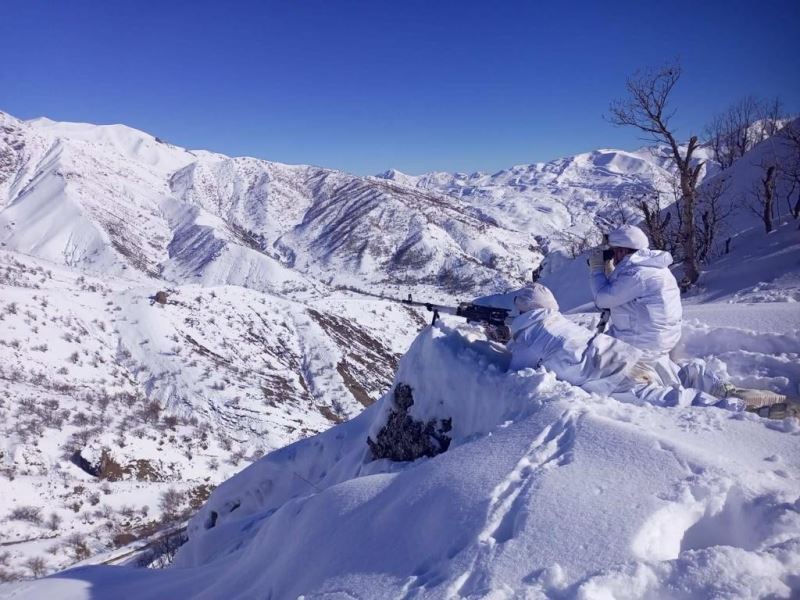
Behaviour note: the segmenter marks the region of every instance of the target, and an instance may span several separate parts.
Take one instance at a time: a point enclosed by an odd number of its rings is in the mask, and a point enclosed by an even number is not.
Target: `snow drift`
[[[473,327],[426,327],[401,361],[394,383],[410,385],[415,400],[408,413],[416,419],[452,418],[451,445],[442,455],[404,463],[373,460],[365,440],[380,429],[393,405],[392,392],[353,420],[272,453],[220,486],[189,524],[189,541],[179,552],[174,568],[158,571],[88,566],[20,587],[15,597],[105,598],[125,595],[141,598],[189,597],[204,598],[496,598],[529,597],[589,598],[789,596],[800,589],[800,454],[796,451],[800,430],[794,421],[768,422],[755,416],[708,408],[667,409],[624,404],[574,388],[541,369],[506,373],[508,356]]]

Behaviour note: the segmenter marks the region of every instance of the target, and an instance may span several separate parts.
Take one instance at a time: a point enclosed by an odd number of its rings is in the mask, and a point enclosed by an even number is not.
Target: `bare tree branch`
[[[684,287],[694,284],[700,275],[696,252],[696,235],[694,218],[696,190],[703,163],[693,164],[692,158],[699,145],[697,137],[693,135],[683,153],[676,139],[676,130],[669,125],[674,113],[668,107],[670,96],[681,75],[681,66],[676,62],[657,69],[639,71],[626,81],[628,98],[610,103],[610,121],[619,126],[630,126],[648,134],[653,141],[670,147],[670,157],[678,170],[680,186],[680,233],[683,250]]]

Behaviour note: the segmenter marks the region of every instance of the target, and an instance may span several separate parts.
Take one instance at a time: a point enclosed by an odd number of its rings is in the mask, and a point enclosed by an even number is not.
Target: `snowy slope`
[[[373,299],[354,299],[345,292],[301,303],[241,287],[184,285],[171,289],[166,306],[148,300],[159,288],[136,279],[98,278],[16,253],[0,252],[0,478],[0,516],[3,522],[0,576],[19,577],[31,572],[24,565],[31,557],[43,559],[46,571],[65,567],[84,555],[125,544],[135,537],[146,535],[199,506],[212,487],[263,454],[359,413],[388,389],[396,362],[418,327],[418,317],[405,308]],[[167,512],[162,505],[163,494],[173,488],[183,496]],[[19,508],[29,511],[26,518],[12,517]],[[86,548],[69,539],[77,534]]]
[[[475,294],[519,285],[542,260],[542,242],[549,251],[591,231],[596,221],[625,210],[630,198],[650,187],[664,188],[669,177],[668,163],[658,148],[632,152],[601,150],[540,164],[519,166],[491,175],[433,173],[413,178],[391,170],[378,178],[364,178],[317,167],[287,165],[250,158],[232,158],[204,151],[188,151],[131,128],[38,120],[24,122],[0,112],[0,241],[5,247],[62,264],[105,273],[123,273],[128,269],[153,277],[166,277],[177,283],[235,284],[280,294],[314,287],[296,272],[336,285],[417,285]]]
[[[130,267],[147,274],[157,274],[159,264],[165,257],[169,231],[159,213],[158,204],[168,193],[165,176],[191,160],[192,155],[184,150],[169,146],[144,133],[120,125],[104,126],[52,122],[46,119],[23,122],[1,112],[0,118],[3,133],[0,152],[10,156],[15,167],[0,178],[0,241],[6,247],[65,265],[91,268],[97,272],[118,274]]]
[[[236,590],[245,595],[351,592],[369,597],[481,596],[513,590],[532,595],[601,595],[612,586],[673,585],[703,594],[707,570],[698,561],[749,561],[751,574],[782,595],[796,552],[773,545],[796,534],[792,496],[794,425],[779,433],[760,420],[711,411],[662,412],[591,397],[542,373],[503,374],[506,359],[470,329],[426,329],[395,375],[423,394],[414,411],[456,415],[451,451],[413,464],[365,463],[366,439],[384,419],[398,362],[430,315],[351,290],[451,303],[520,285],[548,250],[559,250],[605,217],[626,209],[626,198],[647,187],[664,185],[670,169],[658,150],[603,150],[493,174],[357,177],[333,170],[184,150],[127,127],[17,120],[0,112],[0,424],[3,442],[0,451],[0,580],[42,574],[116,547],[180,522],[199,508],[214,486],[256,461],[214,494],[190,527],[191,540],[180,554],[181,574],[93,569],[2,591],[17,597],[83,597],[89,579],[100,598],[136,590],[139,597]],[[760,235],[755,214],[742,219],[730,254],[711,263],[690,299],[679,359],[701,356],[735,382],[793,393],[798,383],[798,242],[795,223],[785,218],[772,236]],[[565,308],[589,310],[584,261],[549,256],[545,277]],[[747,455],[723,460],[696,431],[713,431],[717,448],[768,448],[775,459],[761,462]],[[750,187],[759,170],[733,166],[730,193]],[[539,514],[538,504],[568,507],[570,518],[554,521]],[[741,532],[720,533],[738,512],[753,516]],[[687,526],[676,533],[667,532],[661,508]],[[593,455],[593,444],[614,449],[624,439],[622,456]],[[629,457],[652,458],[663,479]],[[782,515],[777,529],[760,517],[762,509]],[[168,288],[168,303],[151,305],[150,296]],[[697,536],[714,542],[696,558]],[[616,516],[634,502],[631,524]],[[727,570],[719,585],[740,585]],[[574,502],[600,488],[587,505]],[[629,471],[641,487],[627,485]],[[716,548],[728,539],[735,550]]]
[[[620,210],[627,210],[628,201],[650,188],[665,190],[670,188],[671,168],[662,148],[646,148],[633,152],[604,149],[542,163],[516,166],[493,174],[475,173],[470,175],[435,172],[413,177],[393,170],[379,176],[421,189],[442,192],[459,198],[466,203],[480,208],[505,227],[548,238],[555,248],[564,240],[563,233],[580,236],[595,228],[597,220],[616,216]]]
[[[505,374],[506,357],[474,328],[426,328],[402,360],[395,382],[411,385],[415,401],[409,413],[418,419],[452,417],[452,444],[445,454],[409,463],[372,461],[365,440],[385,422],[392,395],[348,423],[269,455],[220,487],[190,523],[190,540],[179,552],[175,568],[160,571],[88,566],[11,590],[8,597],[103,598],[129,593],[138,598],[190,597],[493,598],[530,597],[593,598],[787,597],[800,590],[800,461],[798,424],[769,422],[754,416],[707,408],[666,409],[629,405],[591,395],[558,381],[543,370]],[[789,341],[795,346],[800,338],[797,331]]]
[[[233,284],[285,295],[315,287],[304,275],[335,285],[390,283],[408,285],[423,283],[452,291],[475,292],[488,286],[498,288],[519,284],[542,257],[530,235],[507,230],[476,208],[441,193],[423,192],[375,178],[362,178],[329,169],[287,165],[249,158],[232,158],[204,151],[193,152],[167,144],[148,134],[121,125],[105,126],[37,120],[25,122],[0,112],[0,243],[7,248],[57,263],[106,274],[162,277],[178,283]],[[384,235],[373,235],[378,227]]]

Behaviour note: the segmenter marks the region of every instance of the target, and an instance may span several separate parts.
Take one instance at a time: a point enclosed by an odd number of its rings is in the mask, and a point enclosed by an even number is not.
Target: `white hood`
[[[646,249],[639,250],[625,258],[620,265],[621,266],[627,262],[635,266],[659,268],[668,268],[674,262],[671,254],[667,251],[657,250]]]
[[[591,283],[596,305],[601,309],[611,309],[611,327],[608,333],[642,350],[649,358],[654,359],[667,354],[674,348],[680,339],[682,312],[680,293],[676,280],[668,268],[673,262],[671,254],[665,251],[644,249],[639,250],[623,259],[610,276],[600,273],[593,276]]]

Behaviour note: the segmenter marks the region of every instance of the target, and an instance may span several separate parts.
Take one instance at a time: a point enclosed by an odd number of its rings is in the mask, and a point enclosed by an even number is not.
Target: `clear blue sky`
[[[323,165],[369,175],[391,167],[415,174],[427,170],[490,171],[603,147],[633,148],[641,145],[633,131],[618,129],[603,120],[610,99],[623,95],[625,77],[638,67],[657,64],[679,55],[685,71],[674,100],[681,134],[699,131],[711,115],[742,95],[780,96],[791,113],[800,113],[800,1],[574,1],[298,0],[260,1],[50,0],[3,0],[0,4],[0,109],[24,119],[44,115],[53,119],[128,124],[180,145],[285,162]]]

